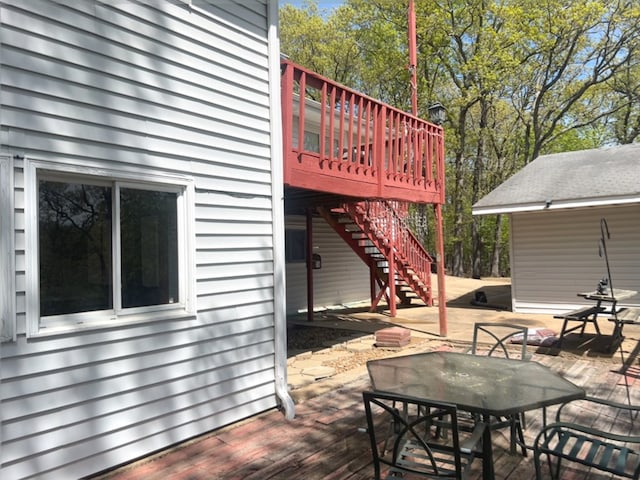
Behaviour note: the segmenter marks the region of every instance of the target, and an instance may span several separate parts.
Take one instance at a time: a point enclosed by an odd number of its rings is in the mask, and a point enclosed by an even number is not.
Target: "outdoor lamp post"
[[[428,114],[431,122],[437,125],[442,125],[446,118],[446,110],[444,106],[439,102],[435,102],[428,107]]]
[[[443,188],[441,202],[433,203],[436,228],[436,269],[438,281],[438,297],[439,319],[440,335],[446,338],[447,334],[446,295],[445,288],[444,252],[442,202],[444,202],[444,190]],[[440,102],[435,102],[428,107],[428,114],[431,122],[440,127],[444,122],[446,118],[446,110]],[[444,179],[444,129],[434,133],[438,136],[438,165],[439,170],[438,177]]]

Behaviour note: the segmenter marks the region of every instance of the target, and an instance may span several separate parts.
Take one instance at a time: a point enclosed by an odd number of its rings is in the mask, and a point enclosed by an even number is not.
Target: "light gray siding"
[[[271,126],[267,0],[211,2],[57,2],[44,1],[0,2],[1,123],[0,151],[14,160],[14,232],[2,230],[3,239],[15,237],[15,270],[16,340],[1,344],[2,365],[0,477],[10,479],[33,478],[76,478],[117,465],[277,405],[274,361],[274,257],[271,158]],[[69,332],[61,335],[26,338],[27,289],[28,245],[29,187],[25,182],[25,159],[132,172],[150,170],[192,178],[194,186],[194,278],[196,315]]]
[[[313,252],[322,256],[322,268],[313,271],[314,293],[314,308],[318,309],[370,300],[369,273],[368,267],[322,218],[313,218]],[[302,263],[287,263],[286,277],[287,281],[287,314],[294,314],[301,310],[307,310],[307,294],[306,265]],[[287,217],[287,228],[305,228],[305,217]]]
[[[559,210],[531,213],[511,214],[511,250],[513,309],[525,313],[555,313],[572,309],[585,302],[576,293],[595,290],[599,280],[607,275],[604,257],[599,257],[599,244],[601,236],[601,217],[606,219],[611,237],[606,242],[614,288],[640,290],[640,204],[609,207]],[[640,297],[635,297],[622,304],[639,305]]]

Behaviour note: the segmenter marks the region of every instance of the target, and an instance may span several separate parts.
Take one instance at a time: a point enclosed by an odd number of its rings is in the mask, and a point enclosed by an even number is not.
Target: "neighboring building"
[[[285,270],[302,285],[301,256],[321,270],[306,269],[306,283],[317,278],[308,303],[338,303],[370,294],[376,302],[386,293],[395,312],[395,297],[408,300],[400,281],[412,286],[426,303],[432,305],[431,258],[418,249],[404,222],[406,207],[394,201],[433,203],[439,227],[444,196],[444,152],[442,128],[356,94],[279,59],[277,0],[74,1],[0,1],[0,204],[1,422],[0,479],[81,478],[278,406],[292,419],[295,409],[287,391]],[[307,130],[310,145],[300,149],[292,145],[293,118],[305,120],[305,111],[292,112],[294,91],[303,91],[326,84],[329,114],[318,115],[319,124]],[[312,141],[336,121],[341,140],[328,136],[326,143],[354,153],[350,158]],[[285,250],[286,226],[302,227],[305,235],[294,233]]]
[[[475,215],[508,214],[510,221],[512,304],[513,311],[527,313],[558,313],[571,310],[585,303],[576,293],[595,290],[601,278],[608,276],[601,241],[604,236],[609,259],[612,281],[615,288],[640,291],[640,143],[622,146],[541,156],[529,164],[475,204],[472,209]],[[621,305],[640,305],[640,295],[621,303]]]

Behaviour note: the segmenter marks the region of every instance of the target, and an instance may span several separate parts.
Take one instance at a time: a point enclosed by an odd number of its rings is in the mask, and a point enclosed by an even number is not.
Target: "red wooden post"
[[[442,204],[439,203],[434,204],[434,209],[436,224],[437,272],[438,286],[439,327],[441,337],[446,337],[448,333],[446,303],[445,280],[444,255],[443,225],[442,212]]]
[[[374,105],[374,117],[375,121],[373,142],[374,148],[374,158],[373,163],[376,169],[378,177],[378,197],[382,198],[384,190],[386,176],[385,159],[386,114],[386,105]]]
[[[340,95],[340,107],[339,126],[338,133],[339,131],[338,148],[338,158],[343,161],[344,157],[344,142],[345,120],[345,109],[346,93],[343,89]]]
[[[335,132],[335,117],[336,95],[336,87],[331,85],[330,93],[329,108],[327,109],[323,106],[322,115],[327,115],[327,110],[328,110],[330,116],[329,119],[329,158],[332,164],[334,160],[335,154],[334,146]]]
[[[313,276],[313,230],[312,212],[311,209],[307,209],[306,214],[306,255],[307,277],[307,321],[313,321],[314,317],[314,299]]]
[[[327,90],[327,83],[323,83],[321,89],[321,101],[320,124],[319,145],[320,157],[320,161],[324,161],[326,154],[325,148],[326,128],[326,116]]]
[[[284,71],[282,75],[281,82],[282,119],[283,137],[283,156],[284,154],[283,177],[284,183],[290,183],[291,167],[290,169],[288,159],[292,149],[293,113],[293,84],[294,66],[288,62],[284,62]]]
[[[391,240],[390,243],[387,256],[388,260],[388,280],[389,294],[388,298],[390,313],[390,317],[395,317],[397,313],[396,308],[396,294],[395,271],[395,241]]]
[[[304,150],[304,138],[306,119],[305,120],[306,112],[305,108],[306,106],[306,73],[301,71],[299,82],[300,86],[298,116],[298,152],[300,155]]]

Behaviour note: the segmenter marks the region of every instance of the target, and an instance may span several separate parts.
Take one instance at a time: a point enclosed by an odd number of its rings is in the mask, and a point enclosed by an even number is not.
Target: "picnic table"
[[[620,311],[617,308],[617,302],[636,296],[638,292],[633,290],[619,289],[607,289],[603,291],[582,292],[576,295],[594,303],[560,315],[555,315],[554,318],[559,318],[564,320],[560,335],[558,347],[561,348],[563,339],[565,335],[573,331],[580,329],[580,335],[584,334],[587,323],[592,323],[598,336],[602,335],[599,328],[597,321],[599,315],[604,314],[609,315],[609,320],[615,323],[614,330],[607,350],[611,350],[624,338],[622,334],[623,326],[629,323],[637,323],[640,315],[640,309],[624,309]],[[570,322],[577,322],[578,325],[568,328]]]

